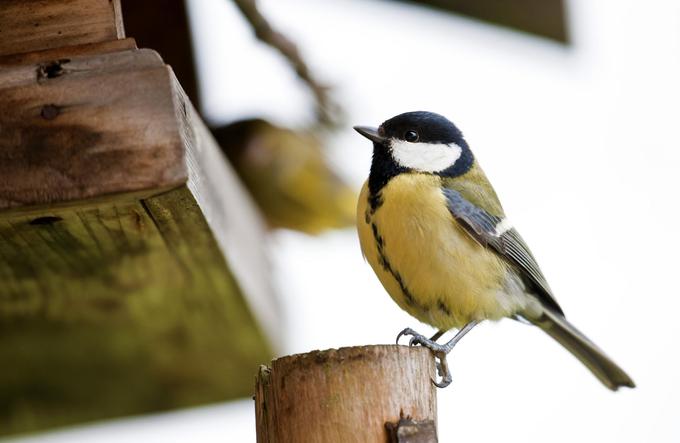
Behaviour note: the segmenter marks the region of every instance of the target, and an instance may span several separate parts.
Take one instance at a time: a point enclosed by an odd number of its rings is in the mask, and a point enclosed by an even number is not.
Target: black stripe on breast
[[[437,305],[437,306],[446,316],[451,317],[452,315],[451,311],[450,310],[446,304],[441,300],[438,300]]]
[[[378,192],[374,194],[372,193],[371,192],[368,198],[368,201],[370,209],[371,214],[374,214],[377,209],[383,204],[382,192]]]
[[[384,270],[391,274],[395,278],[408,305],[414,307],[418,306],[412,294],[404,282],[402,277],[399,272],[394,269],[385,254],[384,249],[385,243],[384,238],[380,234],[377,226],[375,222],[371,222],[371,227],[376,244],[380,263]],[[424,309],[421,306],[420,309]]]

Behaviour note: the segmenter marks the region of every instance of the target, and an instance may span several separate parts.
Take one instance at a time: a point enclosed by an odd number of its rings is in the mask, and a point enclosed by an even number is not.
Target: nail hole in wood
[[[38,69],[38,79],[50,79],[58,77],[65,73],[63,66],[63,64],[70,62],[70,59],[60,59],[49,63],[40,65]]]
[[[49,120],[53,120],[54,119],[58,116],[60,112],[60,108],[54,104],[44,105],[43,107],[40,114],[42,118]]]

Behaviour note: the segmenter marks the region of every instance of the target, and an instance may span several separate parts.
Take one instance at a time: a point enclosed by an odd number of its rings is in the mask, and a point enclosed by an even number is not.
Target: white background
[[[333,84],[350,117],[349,124],[376,125],[395,114],[412,110],[434,110],[456,121],[495,186],[508,213],[533,250],[569,319],[601,346],[632,375],[639,388],[612,393],[601,386],[574,358],[536,328],[509,321],[479,326],[462,341],[450,357],[454,384],[438,392],[440,441],[567,442],[680,442],[680,365],[678,355],[680,293],[678,283],[680,160],[680,3],[674,1],[568,0],[573,46],[567,48],[540,39],[466,19],[388,1],[352,0],[259,0],[268,17],[296,41],[316,72]],[[315,238],[288,232],[276,233],[271,248],[286,318],[284,354],[343,346],[392,342],[397,332],[408,325],[430,334],[430,329],[407,316],[390,300],[361,256],[355,232],[346,230]],[[225,0],[190,0],[207,115],[213,124],[259,114],[286,125],[304,125],[310,118],[309,96],[278,55],[255,41],[232,4]],[[149,442],[255,442],[253,403],[251,399],[168,414],[117,421],[16,440],[24,443],[145,441]],[[371,145],[348,128],[332,141],[331,159],[358,189],[368,173]]]

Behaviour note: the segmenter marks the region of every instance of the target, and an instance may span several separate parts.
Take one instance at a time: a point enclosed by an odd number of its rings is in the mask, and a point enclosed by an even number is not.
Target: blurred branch
[[[329,96],[330,88],[317,80],[300,54],[297,47],[287,36],[273,28],[269,22],[259,10],[255,0],[234,0],[237,6],[252,27],[258,39],[279,51],[294,69],[298,76],[308,87],[314,96],[316,103],[316,112],[317,118],[322,125],[330,128],[337,127],[342,121],[342,108]]]

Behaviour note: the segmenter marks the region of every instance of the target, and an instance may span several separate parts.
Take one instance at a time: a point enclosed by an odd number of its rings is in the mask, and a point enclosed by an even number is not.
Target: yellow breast
[[[480,245],[461,228],[449,213],[440,186],[440,178],[429,174],[401,174],[391,180],[381,191],[379,201],[375,208],[370,207],[368,186],[364,184],[359,200],[357,223],[362,252],[389,294],[402,309],[422,321],[443,330],[461,327],[471,320],[495,319],[512,314],[501,299],[507,270],[503,262],[492,252]]]

